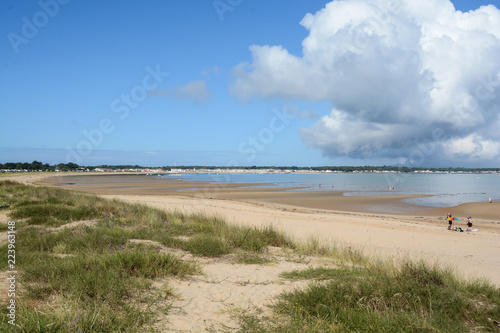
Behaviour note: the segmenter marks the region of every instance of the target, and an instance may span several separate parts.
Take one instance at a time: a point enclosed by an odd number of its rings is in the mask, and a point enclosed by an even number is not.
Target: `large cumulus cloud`
[[[302,42],[303,52],[301,56],[292,55],[281,46],[251,46],[252,62],[239,64],[234,70],[236,78],[231,90],[243,100],[256,96],[293,100],[332,101],[332,110],[309,128],[303,128],[300,133],[302,138],[309,146],[321,149],[326,156],[365,156],[399,157],[408,162],[410,154],[424,144],[432,146],[432,154],[438,153],[445,159],[464,159],[480,161],[498,161],[500,154],[500,11],[492,5],[465,13],[456,10],[450,0],[403,0],[399,1],[365,0],[337,0],[331,2],[315,14],[307,14],[300,22],[310,33]]]

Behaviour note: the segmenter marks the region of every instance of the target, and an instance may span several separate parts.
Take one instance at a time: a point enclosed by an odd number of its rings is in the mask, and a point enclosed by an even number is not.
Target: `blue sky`
[[[89,1],[63,0],[20,1],[6,0],[0,6],[1,58],[0,121],[0,162],[29,162],[37,160],[47,163],[75,162],[84,165],[112,164],[169,165],[364,165],[461,166],[489,167],[499,165],[500,143],[498,132],[488,127],[498,121],[500,64],[497,58],[500,42],[498,11],[493,5],[463,18],[454,11],[468,12],[495,1],[452,1],[456,9],[450,10],[448,0],[422,1],[436,4],[436,17],[428,17],[417,7],[389,8],[380,0],[336,1],[325,8],[329,1],[294,1],[232,0],[208,1]],[[428,30],[448,36],[461,59],[468,56],[469,39],[486,41],[471,52],[471,60],[461,67],[467,74],[456,78],[456,68],[449,68],[442,60],[455,54],[445,54]],[[456,110],[454,121],[436,116],[451,108]],[[447,96],[444,90],[432,91],[444,85],[451,91],[463,91],[461,96]],[[350,41],[338,52],[339,40]],[[464,98],[461,109],[454,104],[457,99]],[[352,16],[352,20],[341,26],[341,19]],[[424,25],[427,36],[418,39]]]

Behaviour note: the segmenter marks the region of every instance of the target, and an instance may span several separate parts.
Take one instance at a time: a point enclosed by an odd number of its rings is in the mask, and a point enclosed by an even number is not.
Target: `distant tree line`
[[[30,162],[32,163],[22,162],[13,163],[9,162],[4,164],[0,163],[0,170],[53,171],[62,171],[95,170],[96,168],[113,170],[134,169],[146,169],[150,168],[161,169],[165,171],[169,171],[173,169],[190,170],[210,169],[233,170],[237,169],[244,170],[262,170],[269,169],[299,171],[322,171],[345,172],[367,172],[382,171],[408,173],[417,171],[448,172],[500,172],[500,168],[469,168],[459,167],[437,168],[416,167],[394,166],[326,166],[307,167],[287,166],[204,166],[200,165],[182,166],[174,166],[152,167],[136,165],[109,165],[87,166],[81,166],[75,163],[62,163],[51,165],[37,161]]]
[[[51,165],[37,161],[34,161],[30,163],[24,162],[19,162],[15,163],[9,162],[4,164],[0,163],[0,170],[36,171],[53,171],[57,170],[64,171],[75,171],[80,170],[85,168],[81,167],[77,164],[73,163],[62,163],[54,165]]]

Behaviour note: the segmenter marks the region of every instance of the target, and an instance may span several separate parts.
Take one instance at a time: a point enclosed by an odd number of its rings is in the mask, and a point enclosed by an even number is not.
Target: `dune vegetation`
[[[0,182],[0,212],[15,222],[16,288],[16,327],[10,324],[7,290],[2,290],[0,312],[0,331],[37,332],[122,332],[155,331],[154,323],[158,316],[168,315],[175,295],[169,284],[170,279],[187,279],[204,271],[202,265],[192,259],[198,257],[217,258],[235,254],[242,264],[274,265],[265,255],[269,247],[279,247],[306,256],[323,256],[335,260],[336,264],[330,267],[285,272],[280,276],[284,280],[308,280],[308,287],[279,294],[270,306],[239,314],[240,332],[500,332],[500,289],[484,280],[465,281],[457,278],[453,271],[421,262],[406,261],[399,263],[368,260],[361,252],[348,248],[326,248],[312,241],[307,244],[297,244],[286,235],[270,227],[243,227],[230,224],[219,218],[199,214],[187,215],[177,212],[168,212],[146,206],[53,188],[24,185],[6,180]],[[6,237],[1,237],[0,248],[4,259],[0,264],[1,275],[7,277],[7,254],[10,247]],[[7,235],[10,226],[4,222],[0,227],[2,234]]]

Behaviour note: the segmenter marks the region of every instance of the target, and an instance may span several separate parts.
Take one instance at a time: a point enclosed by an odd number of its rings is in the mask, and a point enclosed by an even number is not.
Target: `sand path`
[[[191,277],[187,280],[169,279],[168,287],[173,288],[176,297],[168,316],[160,317],[154,326],[160,331],[169,332],[206,332],[208,328],[218,332],[222,329],[236,330],[239,326],[236,315],[255,313],[260,309],[269,313],[267,306],[271,305],[273,298],[283,291],[290,291],[295,288],[304,288],[311,281],[290,281],[279,277],[280,273],[293,270],[300,270],[315,267],[325,266],[329,263],[315,258],[300,258],[295,254],[283,252],[280,248],[271,248],[267,254],[262,255],[272,260],[270,264],[260,265],[237,264],[232,255],[214,259],[197,258],[195,260],[202,264],[204,274]]]

